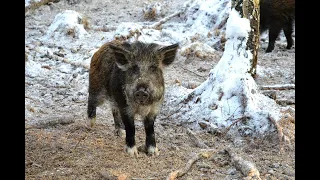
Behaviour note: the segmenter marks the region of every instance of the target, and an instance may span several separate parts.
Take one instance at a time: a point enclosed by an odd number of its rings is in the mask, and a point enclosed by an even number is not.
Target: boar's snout
[[[143,87],[139,87],[134,93],[134,97],[135,101],[139,104],[147,104],[147,103],[149,100],[150,95],[147,89],[148,88]]]

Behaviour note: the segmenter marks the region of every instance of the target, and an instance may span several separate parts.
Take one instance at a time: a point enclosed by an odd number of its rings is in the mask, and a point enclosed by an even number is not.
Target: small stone
[[[208,123],[202,122],[197,123],[199,124],[202,129],[206,129],[208,125],[206,124]]]
[[[279,168],[279,163],[273,163],[272,166],[274,168]]]
[[[235,168],[231,168],[227,170],[227,174],[231,175],[235,175],[237,170]]]
[[[71,52],[74,53],[78,52],[77,51],[77,49],[73,48],[71,48]]]
[[[78,76],[78,73],[73,73],[72,77],[75,78]]]
[[[274,170],[273,169],[269,169],[271,170],[268,170],[269,175],[270,174],[274,174]]]

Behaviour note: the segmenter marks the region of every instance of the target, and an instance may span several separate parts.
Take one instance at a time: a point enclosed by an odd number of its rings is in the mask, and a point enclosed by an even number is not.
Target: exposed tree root
[[[273,119],[275,118],[273,118],[269,115],[268,114],[268,118],[272,123],[275,127],[278,133],[279,142],[280,152],[280,153],[283,152],[283,139],[287,139],[286,138],[282,131],[282,127]]]
[[[201,158],[208,158],[212,156],[212,154],[216,151],[213,149],[204,149],[195,155],[190,159],[188,161],[186,164],[186,166],[170,173],[166,180],[174,180],[184,175],[189,171],[191,167],[195,162]]]
[[[233,152],[232,153],[231,148],[227,148],[226,150],[231,160],[231,162],[236,168],[237,169],[244,175],[246,179],[252,179],[261,180],[259,171],[257,169],[253,163],[249,161],[245,160],[238,156]]]

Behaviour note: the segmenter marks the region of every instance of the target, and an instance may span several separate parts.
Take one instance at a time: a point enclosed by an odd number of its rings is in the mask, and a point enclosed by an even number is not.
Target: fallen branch
[[[114,31],[118,28],[115,26],[101,26],[103,27],[98,26],[95,26],[90,28],[91,29],[94,31],[100,31],[107,32]]]
[[[192,159],[189,159],[185,167],[179,169],[170,173],[166,180],[174,180],[186,174],[194,163],[201,158],[208,158],[212,156],[213,152],[210,153],[210,151],[216,151],[213,149],[204,149],[202,150],[191,158]]]
[[[48,117],[38,120],[35,124],[31,125],[28,129],[33,128],[38,128],[38,129],[42,128],[46,128],[58,125],[59,124],[63,125],[70,124],[75,122],[74,118],[71,116],[56,116],[52,117]]]
[[[231,160],[231,162],[236,168],[236,169],[240,171],[244,176],[249,177],[252,179],[256,179],[261,180],[259,171],[257,169],[253,163],[249,161],[245,160],[238,156],[233,152],[232,152],[230,148],[227,148],[226,151],[228,154]]]
[[[278,99],[277,98],[276,103],[283,106],[290,105],[296,104],[295,103],[295,101],[294,100],[284,99]]]
[[[186,2],[183,6],[182,8],[170,15],[160,20],[160,21],[148,26],[144,26],[143,28],[152,29],[159,29],[160,26],[166,22],[174,17],[179,15],[185,12],[190,5],[192,3],[193,3],[194,0],[189,0],[191,1]]]
[[[278,133],[279,142],[280,152],[280,154],[283,150],[283,146],[282,139],[285,138],[283,132],[282,133],[282,128],[270,115],[269,113],[268,118],[272,123],[275,127]]]
[[[205,149],[209,147],[200,140],[198,139],[200,138],[196,137],[195,133],[188,128],[186,128],[187,135],[189,136],[191,140],[196,146],[197,147]]]
[[[260,86],[260,90],[286,90],[295,89],[295,84],[284,84],[282,85],[272,85]]]

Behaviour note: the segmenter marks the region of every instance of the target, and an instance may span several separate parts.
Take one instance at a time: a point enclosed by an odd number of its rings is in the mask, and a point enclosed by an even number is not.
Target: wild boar
[[[260,0],[260,34],[268,29],[269,31],[269,41],[268,46],[266,50],[267,53],[273,51],[275,42],[281,30],[283,29],[285,36],[287,40],[287,44],[286,48],[289,49],[292,47],[293,43],[292,35],[293,29],[293,25],[295,18],[295,0]]]
[[[163,68],[169,65],[174,61],[178,47],[178,43],[166,46],[162,46],[155,43],[145,43],[137,41],[132,43],[114,40],[101,46],[99,50],[93,55],[90,65],[89,78],[89,93],[87,111],[88,118],[93,127],[96,117],[96,108],[103,103],[106,99],[110,101],[116,132],[120,134],[123,124],[127,135],[125,139],[126,145],[126,151],[130,156],[138,155],[138,152],[135,141],[135,127],[134,120],[140,117],[144,124],[146,137],[144,149],[148,155],[158,155],[159,151],[156,145],[154,129],[154,123],[156,118],[159,113],[164,96],[165,84],[164,86]]]

